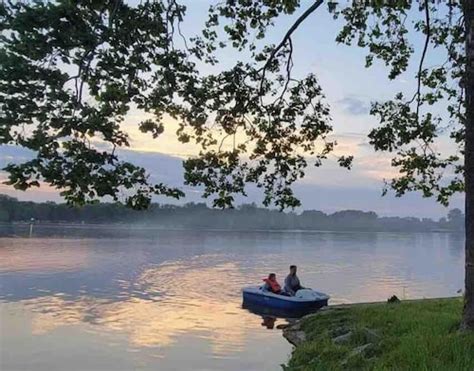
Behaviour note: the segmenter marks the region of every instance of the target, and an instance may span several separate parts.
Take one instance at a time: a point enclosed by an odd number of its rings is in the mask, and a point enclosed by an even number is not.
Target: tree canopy
[[[246,183],[254,183],[265,190],[265,205],[274,202],[281,207],[298,205],[290,186],[296,180],[304,175],[308,153],[318,165],[333,148],[334,143],[325,139],[331,129],[328,109],[315,76],[311,75],[298,81],[279,73],[281,61],[290,55],[286,47],[272,57],[263,67],[259,67],[273,52],[268,46],[259,52],[242,39],[232,41],[233,47],[252,49],[252,61],[239,61],[229,70],[207,75],[200,73],[198,65],[218,63],[212,52],[217,48],[226,47],[226,42],[219,41],[215,30],[219,17],[212,9],[204,35],[180,42],[180,24],[184,19],[186,9],[175,2],[144,1],[134,6],[124,1],[8,1],[1,4],[2,32],[0,83],[0,103],[2,110],[0,118],[1,143],[20,145],[37,152],[36,158],[21,164],[11,164],[5,169],[9,174],[9,183],[19,189],[27,189],[43,181],[57,187],[68,202],[81,204],[106,196],[118,199],[124,189],[129,190],[126,203],[135,208],[147,207],[153,193],[179,197],[183,193],[164,184],[150,184],[145,169],[120,160],[115,152],[116,148],[129,145],[129,139],[121,124],[132,107],[150,114],[150,119],[138,123],[140,130],[158,138],[165,128],[162,120],[167,116],[179,121],[179,129],[176,134],[181,142],[195,141],[201,148],[200,155],[184,162],[186,184],[205,186],[205,196],[216,195],[215,206],[230,206],[235,193],[245,194]],[[294,12],[292,4],[282,6],[275,3],[263,14],[258,27],[262,34],[275,15],[274,11]],[[222,150],[224,140],[234,140],[232,149]],[[245,139],[239,143],[235,142],[236,134],[242,134]],[[247,32],[241,29],[239,36],[230,37],[244,38]],[[341,164],[348,166],[348,159],[341,157]],[[232,33],[233,28],[227,25],[226,32]]]
[[[290,186],[302,177],[308,164],[321,165],[337,144],[327,138],[332,131],[329,108],[317,79],[312,73],[298,80],[292,75],[293,59],[292,37],[302,23],[316,11],[328,11],[345,22],[335,42],[355,45],[367,49],[366,66],[370,67],[378,58],[389,67],[388,78],[394,79],[406,70],[416,51],[409,35],[419,33],[425,40],[417,74],[418,88],[410,98],[398,93],[391,101],[373,103],[371,112],[381,123],[368,135],[375,150],[394,152],[393,164],[401,174],[387,184],[399,194],[418,189],[425,196],[436,195],[440,202],[446,203],[452,194],[463,189],[461,154],[463,141],[463,95],[460,83],[464,62],[464,31],[460,5],[456,0],[445,3],[417,1],[355,2],[348,5],[319,1],[309,4],[295,0],[262,1],[230,0],[210,6],[208,19],[201,34],[191,37],[182,34],[180,24],[186,21],[186,7],[173,0],[132,2],[120,0],[45,1],[4,1],[0,6],[2,28],[0,54],[0,143],[21,145],[36,152],[36,157],[28,162],[8,165],[9,184],[23,190],[46,182],[59,189],[68,203],[79,204],[110,196],[117,200],[124,195],[128,205],[137,208],[147,207],[154,193],[182,197],[182,191],[162,183],[151,185],[146,169],[120,160],[115,149],[129,145],[129,137],[122,125],[132,107],[149,114],[149,119],[136,123],[141,130],[156,138],[166,129],[165,120],[168,116],[180,123],[176,136],[183,143],[194,141],[201,147],[200,153],[184,162],[185,183],[204,187],[204,197],[214,197],[214,206],[232,206],[235,194],[245,194],[246,184],[253,183],[264,191],[266,205],[273,203],[282,208],[300,205]],[[202,66],[219,64],[217,51],[228,48],[236,49],[247,57],[227,70],[205,74]],[[266,37],[279,17],[296,15],[296,20],[278,45],[267,45]],[[460,148],[455,153],[441,154],[436,148],[436,138],[447,133]],[[429,58],[434,48],[446,58],[442,64],[433,64]],[[352,155],[338,158],[341,166],[350,167]],[[443,107],[434,111],[434,104]]]
[[[409,35],[414,32],[423,35],[425,41],[417,75],[418,87],[412,98],[399,94],[388,102],[374,102],[371,112],[382,123],[369,134],[370,140],[376,150],[395,152],[393,163],[401,174],[389,184],[398,194],[419,189],[426,196],[436,195],[445,204],[451,194],[464,188],[459,153],[441,154],[435,149],[435,139],[448,131],[462,152],[463,128],[462,89],[459,85],[463,67],[463,27],[460,6],[456,1],[442,5],[423,1],[361,2],[345,5],[316,1],[301,12],[306,3],[294,0],[266,1],[227,1],[210,6],[208,19],[201,35],[185,38],[179,25],[186,20],[186,8],[175,1],[142,1],[138,4],[120,0],[96,1],[5,1],[0,8],[2,35],[0,81],[0,116],[1,142],[23,146],[37,152],[36,158],[21,164],[8,165],[9,183],[20,189],[38,186],[41,180],[57,187],[68,202],[82,204],[108,195],[117,200],[126,188],[128,205],[138,208],[147,207],[153,193],[179,197],[184,193],[165,184],[150,184],[145,169],[120,160],[115,153],[115,148],[129,146],[129,137],[121,126],[132,106],[149,114],[151,118],[135,124],[143,131],[159,139],[167,116],[179,122],[178,139],[182,142],[195,141],[201,148],[199,155],[184,162],[186,184],[204,186],[204,196],[214,196],[215,206],[231,206],[235,193],[244,194],[248,182],[264,189],[266,205],[274,203],[281,208],[299,206],[290,186],[303,175],[308,162],[319,166],[337,144],[327,139],[332,130],[329,109],[315,75],[310,74],[298,80],[292,76],[293,33],[318,8],[345,20],[336,42],[356,45],[367,49],[366,67],[370,67],[376,58],[389,66],[389,78],[394,79],[406,70],[415,51]],[[232,68],[213,74],[201,73],[203,64],[218,64],[216,49],[234,48],[249,56],[246,61],[237,61]],[[265,40],[277,17],[300,15],[278,45],[267,45]],[[446,60],[438,66],[429,62],[429,52],[434,48],[442,49]],[[341,166],[350,167],[351,154],[338,158]],[[431,111],[435,103],[444,107],[437,115]],[[223,149],[224,141],[233,141],[233,146]]]

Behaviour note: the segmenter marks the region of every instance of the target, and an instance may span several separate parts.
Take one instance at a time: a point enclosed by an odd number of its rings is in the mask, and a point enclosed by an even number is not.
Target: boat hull
[[[329,296],[318,292],[318,297],[310,299],[306,299],[279,295],[264,291],[259,288],[250,287],[250,288],[243,288],[243,295],[244,307],[250,305],[271,308],[288,311],[299,311],[303,312],[316,310],[328,305]]]

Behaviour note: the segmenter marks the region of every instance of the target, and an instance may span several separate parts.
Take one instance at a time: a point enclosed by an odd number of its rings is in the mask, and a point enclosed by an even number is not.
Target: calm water
[[[261,277],[274,270],[282,281],[290,263],[297,264],[302,283],[332,295],[331,304],[383,300],[393,294],[408,298],[452,296],[462,287],[463,251],[462,236],[451,234],[333,233],[299,233],[170,231],[84,228],[36,230],[36,238],[22,238],[23,231],[15,238],[0,238],[0,370],[276,370],[287,361],[291,349],[275,326],[285,321],[278,319],[273,330],[267,328],[268,321],[242,309],[240,287],[261,282]]]

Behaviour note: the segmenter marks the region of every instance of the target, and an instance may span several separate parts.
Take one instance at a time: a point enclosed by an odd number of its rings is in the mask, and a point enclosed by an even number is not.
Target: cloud
[[[34,157],[34,152],[22,147],[10,145],[2,145],[0,148],[0,169],[6,166],[11,163],[19,163],[24,162],[29,160]]]
[[[133,108],[127,116],[121,127],[129,136],[130,142],[130,149],[134,151],[161,153],[185,159],[199,154],[202,149],[201,145],[192,140],[187,143],[183,143],[178,140],[177,132],[179,128],[179,122],[175,119],[167,115],[163,117],[162,122],[164,126],[164,132],[154,139],[150,133],[144,133],[139,130],[139,123],[144,120],[149,119],[154,119],[153,115],[141,112]],[[212,149],[231,150],[237,145],[247,143],[251,149],[252,146],[246,142],[249,140],[242,129],[238,129],[235,136],[229,136],[221,129],[216,127],[210,130],[214,139],[216,139],[218,144],[214,145]],[[191,130],[185,132],[193,134]]]
[[[397,199],[392,194],[382,198],[383,179],[388,179],[398,175],[395,169],[390,166],[390,159],[387,154],[375,153],[370,146],[360,145],[367,140],[360,134],[347,132],[330,138],[337,140],[340,145],[336,147],[336,155],[355,154],[353,168],[349,171],[340,167],[332,157],[319,168],[312,166],[307,167],[305,178],[296,183],[294,187],[295,192],[302,202],[303,209],[317,209],[329,212],[347,209],[373,210],[382,215],[413,215],[423,217],[437,217],[446,215],[446,209],[431,199],[424,199],[419,195],[413,194]],[[161,182],[181,189],[186,193],[186,197],[178,201],[164,197],[155,197],[154,202],[182,204],[188,202],[206,202],[202,197],[202,189],[188,187],[183,184],[183,176],[182,157],[155,152],[123,150],[117,151],[122,160],[129,161],[143,167],[148,171],[152,182]],[[60,201],[59,191],[42,183],[40,188],[25,192],[17,191],[6,185],[0,185],[0,192],[22,200],[43,201],[51,200]],[[0,164],[5,164],[7,157],[10,162],[10,156],[18,161],[27,159],[33,154],[25,149],[3,145],[0,149]],[[236,204],[254,202],[260,203],[263,197],[262,192],[254,186],[250,185],[247,193],[249,197],[236,197]],[[462,207],[463,198],[461,194],[454,198],[451,207]],[[5,178],[5,174],[0,174],[0,179]],[[206,200],[209,205],[212,200]]]
[[[369,113],[370,107],[368,103],[354,96],[347,96],[340,100],[336,102],[341,105],[344,112],[354,115],[366,115]]]

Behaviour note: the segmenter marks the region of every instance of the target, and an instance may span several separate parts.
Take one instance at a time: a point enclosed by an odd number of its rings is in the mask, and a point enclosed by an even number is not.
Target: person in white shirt
[[[290,267],[290,271],[289,275],[285,278],[284,287],[284,291],[290,295],[293,296],[295,295],[297,291],[304,288],[305,287],[301,286],[300,281],[297,275],[296,276],[297,269],[296,265],[291,265]]]

